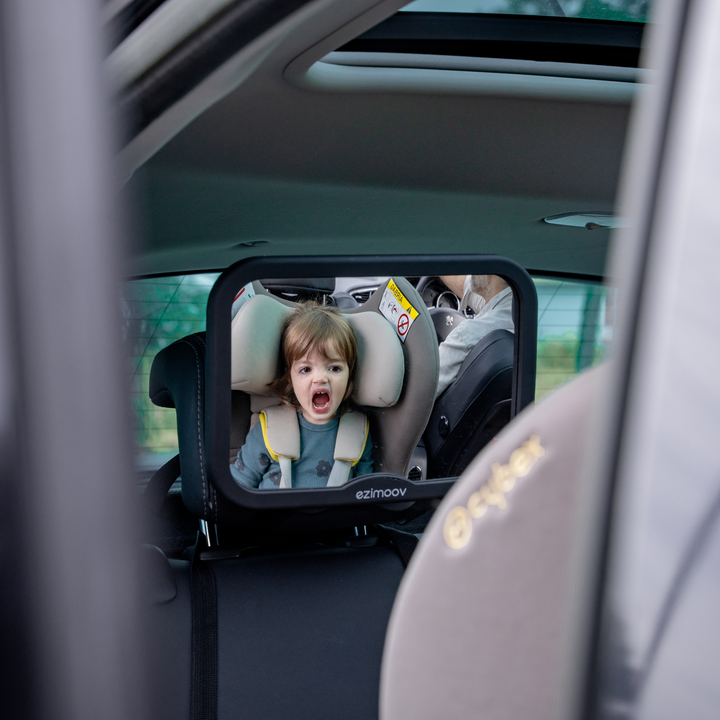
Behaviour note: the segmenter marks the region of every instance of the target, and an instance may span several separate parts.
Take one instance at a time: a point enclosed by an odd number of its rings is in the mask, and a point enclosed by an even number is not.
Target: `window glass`
[[[150,475],[178,450],[175,410],[153,406],[148,394],[150,369],[156,353],[179,338],[205,330],[207,300],[218,273],[208,273],[141,279],[128,282],[123,289],[122,305],[125,321],[124,332],[129,354],[128,376],[133,407],[136,448],[136,465],[139,473]],[[536,400],[541,399],[584,369],[597,364],[603,357],[612,332],[612,308],[607,289],[600,284],[536,277],[535,282],[538,294],[538,346]]]
[[[579,372],[600,362],[603,358],[612,333],[612,296],[605,287],[599,284],[556,279],[534,278],[538,295],[538,346],[536,392],[536,400],[540,400],[552,391],[576,376]]]
[[[128,372],[134,413],[137,470],[142,473],[146,471],[150,474],[176,453],[178,448],[175,410],[154,406],[148,396],[150,368],[157,352],[181,337],[205,330],[207,298],[218,274],[212,273],[150,278],[130,281],[123,287],[122,308],[125,320],[124,333],[128,349],[129,363]]]
[[[407,12],[440,12],[453,13],[531,15],[560,16],[587,19],[639,22],[647,22],[648,12],[651,4],[650,0],[416,0],[401,9]]]

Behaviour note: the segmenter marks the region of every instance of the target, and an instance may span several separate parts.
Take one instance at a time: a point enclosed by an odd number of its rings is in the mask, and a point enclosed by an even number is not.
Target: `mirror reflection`
[[[233,479],[242,486],[260,489],[337,487],[356,477],[372,473],[391,473],[418,480],[459,475],[474,456],[510,419],[514,341],[513,296],[509,285],[498,275],[469,275],[465,276],[262,279],[239,288],[232,306],[232,343],[231,366],[232,410],[230,469]]]

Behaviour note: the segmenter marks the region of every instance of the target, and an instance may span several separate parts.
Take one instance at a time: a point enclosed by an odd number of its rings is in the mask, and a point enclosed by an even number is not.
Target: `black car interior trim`
[[[116,45],[120,43],[138,27],[158,8],[167,0],[132,0],[115,15],[110,22],[113,44]]]
[[[197,30],[169,54],[123,91],[118,102],[119,110],[125,121],[127,137],[132,138],[151,123],[203,81],[216,69],[257,37],[306,4],[311,0],[244,0],[233,4]]]

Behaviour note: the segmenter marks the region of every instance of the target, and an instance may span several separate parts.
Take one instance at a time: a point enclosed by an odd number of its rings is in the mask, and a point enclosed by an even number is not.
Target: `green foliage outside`
[[[606,335],[607,290],[598,284],[542,278],[534,278],[538,296],[538,339],[536,383],[536,401],[540,400],[551,392],[570,380],[584,369],[598,364],[605,356],[605,347],[603,339]]]
[[[578,361],[580,339],[577,333],[568,332],[561,337],[546,337],[538,341],[538,346],[535,400],[538,401],[576,376],[579,372]],[[604,358],[605,348],[601,345],[595,344],[594,348],[592,366],[597,364]]]

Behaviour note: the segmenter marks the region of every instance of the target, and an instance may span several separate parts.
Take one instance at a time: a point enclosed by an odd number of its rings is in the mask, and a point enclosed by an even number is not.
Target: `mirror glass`
[[[500,275],[484,275],[293,278],[262,278],[234,288],[231,314],[231,420],[229,464],[233,480],[242,487],[263,490],[338,487],[357,477],[373,473],[391,474],[418,481],[458,476],[481,449],[494,438],[515,412],[513,397],[517,379],[513,290]]]

